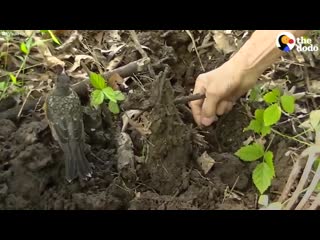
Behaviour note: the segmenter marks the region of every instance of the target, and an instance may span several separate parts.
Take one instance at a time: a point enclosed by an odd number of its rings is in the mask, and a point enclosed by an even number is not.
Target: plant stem
[[[269,147],[270,147],[273,140],[274,140],[274,136],[273,136],[268,145],[265,151],[266,153],[268,151]]]
[[[298,139],[294,137],[293,137],[283,134],[280,132],[276,130],[271,128],[271,131],[283,137],[293,140],[306,145],[309,146],[311,146],[311,144]]]
[[[15,77],[17,78],[15,79],[17,79],[20,73],[24,67],[24,66],[26,63],[28,57],[30,53],[32,46],[30,46],[30,48],[28,50],[27,54],[26,54],[22,63]],[[35,33],[35,31],[33,31],[29,38],[33,38],[33,37]]]
[[[314,130],[310,128],[310,129],[304,131],[292,137],[296,137],[295,138],[300,136],[306,133],[313,131]]]

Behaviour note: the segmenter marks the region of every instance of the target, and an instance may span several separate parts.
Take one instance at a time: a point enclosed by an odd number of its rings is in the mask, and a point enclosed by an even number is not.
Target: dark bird
[[[70,85],[70,79],[64,72],[56,77],[55,87],[51,93],[47,97],[45,106],[46,114],[53,137],[59,144],[64,153],[65,159],[66,180],[70,182],[78,177],[86,179],[86,178],[91,177],[92,171],[91,167],[85,155],[84,150],[85,145],[84,141],[85,137],[84,127],[80,100],[76,92],[73,91]]]

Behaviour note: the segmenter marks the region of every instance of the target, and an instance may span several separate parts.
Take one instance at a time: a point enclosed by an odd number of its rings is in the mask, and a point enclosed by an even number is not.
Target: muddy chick
[[[90,178],[92,174],[92,170],[90,164],[87,159],[84,152],[85,143],[84,139],[85,139],[84,127],[80,100],[76,92],[73,91],[70,85],[70,79],[64,72],[56,78],[54,90],[49,93],[46,100],[45,111],[53,137],[59,144],[64,153],[65,159],[65,172],[67,181],[70,182],[78,177],[84,179]]]

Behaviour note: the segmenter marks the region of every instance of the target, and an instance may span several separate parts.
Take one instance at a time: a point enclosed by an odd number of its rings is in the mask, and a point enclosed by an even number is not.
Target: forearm
[[[253,33],[251,37],[243,46],[234,56],[231,60],[235,62],[237,66],[240,66],[243,70],[248,71],[254,71],[258,75],[260,75],[269,67],[281,56],[285,53],[276,47],[276,39],[278,35],[282,32],[289,32],[293,34],[296,38],[304,35],[310,31],[306,30],[258,30]]]

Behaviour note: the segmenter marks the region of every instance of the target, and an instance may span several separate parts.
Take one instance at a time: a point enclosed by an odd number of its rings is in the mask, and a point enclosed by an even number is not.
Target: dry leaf
[[[121,55],[117,56],[111,61],[109,63],[106,68],[107,71],[111,71],[115,69],[116,67],[117,69],[117,67],[122,60],[124,56],[122,53]]]
[[[74,72],[81,64],[81,60],[84,59],[89,59],[93,61],[94,61],[93,57],[92,57],[88,55],[77,55],[75,58],[75,60],[73,66],[68,70],[66,71],[69,73]]]
[[[122,117],[123,124],[122,131],[122,132],[125,131],[129,123],[129,119],[131,119],[136,118],[134,117],[142,113],[142,111],[140,110],[128,110],[127,112],[126,110]]]
[[[320,93],[320,81],[318,80],[310,80],[310,92],[318,94]]]
[[[48,67],[51,68],[55,67],[56,66],[60,66],[64,68],[65,64],[65,63],[56,57],[52,55],[47,45],[43,44],[39,44],[41,45],[38,45],[40,52],[43,56],[45,60]],[[35,41],[40,41],[42,40],[38,37],[34,37]]]
[[[206,151],[197,159],[197,162],[203,171],[205,175],[206,174],[207,174],[214,165],[215,164],[215,160],[211,157],[210,157]]]
[[[133,149],[133,143],[128,133],[122,132],[118,137],[118,147],[119,145],[117,152],[118,153],[117,170],[120,172],[127,170],[135,171],[134,162],[135,159]]]
[[[102,41],[104,34],[104,32],[102,31],[100,32],[94,36],[95,40],[98,42],[98,46],[101,46]]]
[[[137,132],[143,136],[149,135],[152,133],[150,129],[151,123],[148,119],[147,112],[145,112],[138,118],[139,119],[134,121],[133,119],[135,119],[138,113],[139,114],[143,111],[139,110],[128,110],[130,111],[126,111],[123,117],[122,116],[124,127],[123,125],[122,131],[124,131],[129,123]],[[126,114],[126,118],[125,116]]]
[[[67,41],[65,41],[62,45],[57,47],[56,50],[61,51],[62,51],[72,46],[80,37],[80,35],[76,29],[75,32],[74,30],[70,36]]]
[[[104,39],[107,43],[111,44],[113,43],[117,43],[121,41],[121,38],[119,34],[119,30],[107,30],[109,31],[105,31]]]
[[[214,35],[213,37],[216,43],[216,48],[221,51],[225,54],[227,54],[235,51],[236,49],[234,45],[234,40],[232,36],[228,36],[221,31],[214,31]]]

